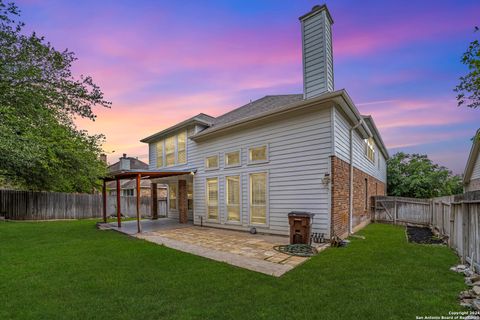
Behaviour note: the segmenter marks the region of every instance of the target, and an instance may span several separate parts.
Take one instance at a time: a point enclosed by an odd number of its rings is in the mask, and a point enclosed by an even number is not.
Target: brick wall
[[[336,235],[343,238],[348,235],[349,221],[349,183],[350,165],[346,162],[332,155],[331,160],[332,169],[331,218],[331,235]],[[377,179],[354,167],[353,174],[353,228],[369,221],[370,219],[371,197],[377,195],[385,195],[385,184]]]

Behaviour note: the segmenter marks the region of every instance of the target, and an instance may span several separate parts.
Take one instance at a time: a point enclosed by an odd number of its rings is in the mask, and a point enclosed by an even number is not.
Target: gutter
[[[349,235],[353,233],[353,132],[365,122],[361,116],[359,122],[349,129],[349,153],[350,151],[349,158],[350,162],[349,189]]]

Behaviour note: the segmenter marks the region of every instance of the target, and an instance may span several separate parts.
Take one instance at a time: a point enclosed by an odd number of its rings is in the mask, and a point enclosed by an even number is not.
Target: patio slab
[[[205,227],[194,226],[190,224],[179,224],[177,220],[164,218],[157,220],[142,220],[142,233],[136,233],[136,221],[123,222],[121,230],[117,228],[115,223],[106,224],[102,226],[142,239],[174,249],[230,264],[235,266],[278,277],[291,270],[309,259],[305,257],[291,256],[274,250],[273,246],[288,244],[288,237],[258,234],[254,235],[244,232]],[[317,247],[318,252],[324,249],[329,245],[323,244]]]

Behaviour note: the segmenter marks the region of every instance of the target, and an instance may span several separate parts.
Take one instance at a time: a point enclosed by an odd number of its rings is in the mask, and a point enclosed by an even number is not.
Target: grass
[[[29,223],[23,222],[0,222],[0,319],[271,319],[415,319],[416,315],[447,315],[448,311],[461,310],[456,298],[464,286],[462,277],[448,269],[458,261],[454,253],[446,247],[411,244],[406,242],[404,228],[378,224],[371,225],[359,233],[365,236],[367,240],[353,239],[349,247],[328,249],[282,277],[276,278],[238,268],[132,238],[110,231],[95,230],[94,221],[82,221]]]

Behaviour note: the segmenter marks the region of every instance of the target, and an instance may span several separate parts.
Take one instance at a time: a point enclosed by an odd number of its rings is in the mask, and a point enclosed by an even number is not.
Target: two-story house
[[[294,94],[268,95],[217,117],[210,116],[202,113],[141,140],[149,145],[149,168],[151,172],[164,173],[165,177],[152,181],[168,185],[169,217],[192,220],[196,224],[247,231],[254,227],[260,232],[287,235],[289,231],[287,214],[292,211],[307,211],[315,214],[313,221],[313,232],[324,233],[327,238],[336,235],[342,237],[369,222],[371,196],[385,194],[387,150],[371,116],[362,115],[345,90],[334,90],[334,81],[331,28],[333,21],[327,6],[317,6],[300,18],[302,40],[303,93]],[[167,177],[169,172],[176,175]]]

